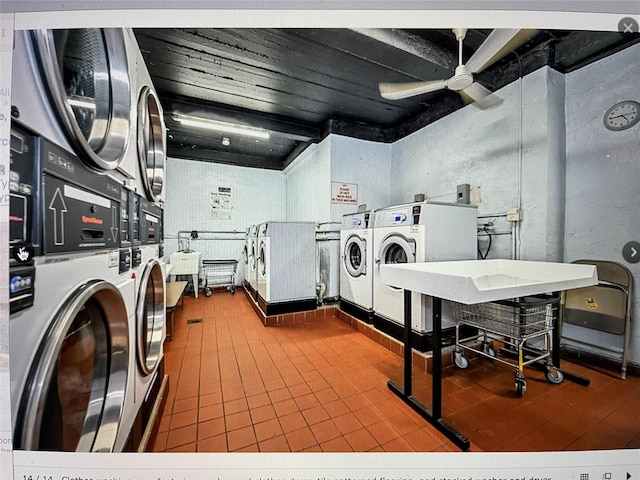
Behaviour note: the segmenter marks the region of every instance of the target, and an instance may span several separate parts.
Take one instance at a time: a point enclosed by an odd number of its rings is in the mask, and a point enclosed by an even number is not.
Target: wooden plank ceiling
[[[269,169],[284,169],[304,148],[331,133],[382,142],[392,142],[466,105],[457,93],[445,90],[396,101],[382,99],[378,91],[378,83],[446,79],[452,76],[458,61],[458,44],[451,30],[260,29],[241,28],[237,29],[136,29],[135,34],[164,109],[168,133],[168,156],[172,157]],[[639,41],[638,34],[624,35],[612,32],[539,31],[532,39],[473,78],[491,90],[496,90],[545,64],[565,73]],[[227,133],[216,133],[179,124],[175,119],[179,114],[263,128],[272,132],[268,140],[254,139]],[[469,30],[464,41],[463,60],[469,59],[491,31]]]

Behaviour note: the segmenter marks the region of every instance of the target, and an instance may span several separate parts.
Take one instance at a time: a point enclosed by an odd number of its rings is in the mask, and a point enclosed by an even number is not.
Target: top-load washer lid
[[[154,91],[148,87],[144,87],[140,94],[138,102],[138,126],[137,131],[138,153],[141,175],[147,198],[151,201],[157,203],[163,190],[166,149],[166,132],[162,109],[159,101]]]
[[[130,74],[123,29],[101,29],[35,30],[32,34],[38,58],[51,100],[70,142],[76,148],[78,157],[85,159],[90,166],[98,170],[112,170],[119,166],[123,159],[127,147],[132,119]]]

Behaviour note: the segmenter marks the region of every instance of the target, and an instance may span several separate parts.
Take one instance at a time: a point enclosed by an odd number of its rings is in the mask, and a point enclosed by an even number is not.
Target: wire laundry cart
[[[203,260],[202,264],[204,284],[204,290],[206,297],[211,296],[215,287],[226,287],[232,294],[235,293],[236,287],[235,280],[238,260],[232,259],[226,260]]]
[[[454,364],[463,370],[469,366],[469,361],[464,355],[464,351],[471,351],[516,369],[515,378],[515,387],[518,395],[522,396],[526,390],[526,378],[523,371],[525,366],[543,361],[546,369],[545,377],[551,384],[560,384],[564,379],[562,372],[553,365],[551,358],[553,328],[558,316],[559,297],[546,296],[542,297],[530,297],[469,305],[453,303],[454,316],[457,320],[456,331],[456,340],[454,352]],[[492,339],[505,344],[505,352],[511,351],[515,357],[500,358],[491,344]],[[460,339],[460,325],[468,325],[477,329],[477,335]]]

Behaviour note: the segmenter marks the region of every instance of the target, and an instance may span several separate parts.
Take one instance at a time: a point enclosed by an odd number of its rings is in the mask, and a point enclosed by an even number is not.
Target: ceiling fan
[[[382,97],[388,99],[397,100],[445,89],[459,92],[467,103],[475,102],[482,108],[487,108],[499,104],[501,99],[473,79],[473,74],[481,72],[533,36],[535,30],[505,29],[494,29],[467,62],[463,64],[462,57],[463,41],[466,35],[467,29],[459,28],[452,29],[458,43],[458,53],[459,63],[453,76],[448,79],[401,83],[379,83],[379,90]]]

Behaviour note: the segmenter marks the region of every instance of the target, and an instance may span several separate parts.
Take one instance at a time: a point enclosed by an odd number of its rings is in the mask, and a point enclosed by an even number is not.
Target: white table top
[[[428,262],[395,264],[384,264],[380,266],[380,275],[383,282],[388,285],[465,304],[472,304],[565,290],[598,284],[596,266],[588,265],[547,262],[512,260],[466,260],[462,261]]]

